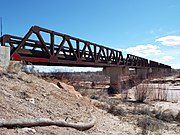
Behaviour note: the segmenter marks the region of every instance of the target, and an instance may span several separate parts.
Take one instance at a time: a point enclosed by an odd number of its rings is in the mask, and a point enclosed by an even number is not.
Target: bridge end
[[[10,60],[10,47],[2,46],[0,46],[0,67],[3,68],[7,68],[9,66]]]

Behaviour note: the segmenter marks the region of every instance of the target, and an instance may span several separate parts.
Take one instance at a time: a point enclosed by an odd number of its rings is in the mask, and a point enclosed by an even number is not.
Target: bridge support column
[[[0,67],[5,68],[7,68],[9,66],[10,58],[10,47],[0,46]]]
[[[152,73],[150,73],[154,76],[152,77],[160,77],[168,75],[171,73],[171,69],[161,68],[155,67],[153,68],[152,69]]]
[[[161,68],[155,67],[152,68],[152,73],[153,77],[161,77],[163,74],[163,70],[162,72]]]
[[[148,73],[148,68],[136,68],[136,73],[139,78],[145,80],[143,79],[147,79],[148,75],[147,77]]]
[[[111,91],[108,91],[112,94],[116,94],[121,92],[121,76],[126,75],[130,74],[129,73],[129,67],[106,67],[104,68],[103,69],[103,73],[108,76],[110,76],[110,86],[109,90]]]

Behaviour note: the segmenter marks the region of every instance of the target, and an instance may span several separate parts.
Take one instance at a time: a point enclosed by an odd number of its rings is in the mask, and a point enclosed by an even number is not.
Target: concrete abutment
[[[17,72],[21,71],[22,67],[22,65],[21,61],[16,61],[10,60],[10,47],[2,46],[0,46],[0,68],[5,69],[9,72]]]
[[[3,68],[7,68],[9,66],[10,60],[10,47],[0,46],[0,67]]]

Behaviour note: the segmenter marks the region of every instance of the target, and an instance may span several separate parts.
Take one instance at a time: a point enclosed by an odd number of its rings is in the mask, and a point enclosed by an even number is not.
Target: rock
[[[93,99],[97,100],[101,97],[98,95],[93,95],[89,97],[92,99]]]
[[[19,96],[22,100],[23,99],[31,98],[31,96],[28,92],[24,91],[20,92],[19,91]]]
[[[178,121],[178,120],[180,116],[179,117],[180,113],[179,115],[180,109],[180,103],[163,102],[156,102],[154,105],[155,108],[154,108],[156,112],[156,117],[158,118],[169,122],[170,121]]]
[[[3,71],[3,67],[1,65],[0,68],[0,72]]]
[[[36,130],[31,128],[23,128],[22,130],[27,133],[36,133]]]
[[[19,72],[18,75],[18,79],[19,79],[28,83],[31,83],[32,81],[33,80],[29,77],[31,76],[29,76],[25,73],[23,72]]]
[[[104,110],[108,111],[110,109],[110,105],[105,102],[101,102],[97,100],[91,99],[91,103],[98,108]]]
[[[108,113],[110,113],[116,116],[124,116],[126,112],[125,111],[122,107],[118,106],[111,106],[109,110],[108,109]]]
[[[26,98],[26,100],[33,104],[35,104],[35,99],[33,98]]]
[[[49,83],[54,87],[60,89],[60,87],[53,83]]]
[[[140,127],[141,127],[144,132],[147,132],[147,130],[153,131],[163,128],[164,124],[159,120],[154,119],[148,116],[146,116],[146,117],[138,119],[137,125]]]
[[[167,109],[163,111],[158,113],[157,115],[156,113],[156,118],[169,122],[170,122],[175,120],[175,116],[174,115],[173,110],[169,109]]]
[[[7,69],[8,72],[13,73],[19,73],[21,71],[22,67],[22,63],[18,61],[10,61],[9,65]]]
[[[66,84],[62,82],[58,82],[57,85],[58,87],[63,89],[67,91],[71,94],[77,97],[78,98],[82,98],[82,95],[78,92],[77,92],[73,86]]]

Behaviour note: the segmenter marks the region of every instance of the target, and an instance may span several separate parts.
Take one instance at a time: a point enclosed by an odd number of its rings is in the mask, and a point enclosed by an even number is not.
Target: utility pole
[[[1,38],[2,36],[2,24],[3,26],[2,21],[2,15],[1,18]]]

